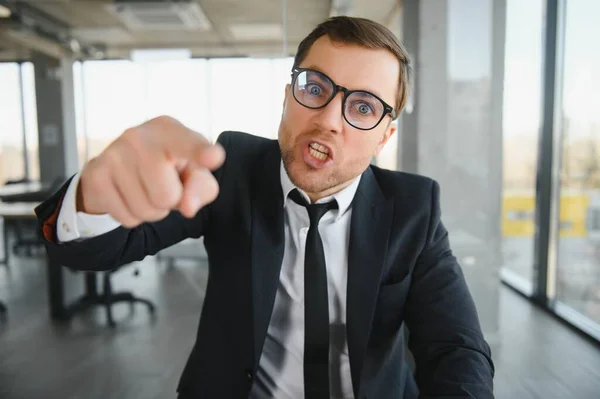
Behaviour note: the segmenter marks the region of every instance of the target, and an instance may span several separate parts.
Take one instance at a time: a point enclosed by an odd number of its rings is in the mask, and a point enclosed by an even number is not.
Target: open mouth
[[[309,151],[310,155],[317,159],[321,161],[326,161],[329,157],[329,152],[328,148],[315,142],[311,142],[309,145]]]

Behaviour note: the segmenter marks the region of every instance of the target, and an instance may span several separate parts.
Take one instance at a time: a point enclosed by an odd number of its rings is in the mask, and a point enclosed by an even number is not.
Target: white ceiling
[[[197,2],[210,25],[208,30],[193,30],[177,29],[146,31],[137,31],[127,26],[111,9],[114,0],[27,0],[23,2],[53,17],[67,25],[71,35],[82,44],[93,44],[102,49],[105,58],[129,58],[132,49],[149,48],[188,48],[197,57],[244,56],[284,56],[284,31],[287,38],[287,55],[293,55],[299,42],[320,22],[336,12],[336,6],[348,7],[348,15],[365,17],[381,22],[399,35],[401,0],[191,0]],[[54,43],[27,32],[11,30],[0,21],[0,60],[28,59],[30,48],[55,54],[65,53],[64,49]],[[285,2],[287,8],[285,26],[282,22],[282,7]]]

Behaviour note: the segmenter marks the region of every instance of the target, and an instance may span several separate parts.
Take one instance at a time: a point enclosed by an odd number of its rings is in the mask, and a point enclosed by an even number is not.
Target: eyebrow
[[[325,75],[330,79],[333,81],[333,79],[324,71],[320,68],[316,66],[311,64],[312,65],[301,67],[303,66],[298,66],[298,68],[303,69],[311,69],[321,73]],[[360,88],[362,89],[349,89],[347,90],[356,91],[362,91],[370,93],[375,95],[381,99],[384,99],[384,96],[383,96],[375,90],[369,89],[364,89]]]

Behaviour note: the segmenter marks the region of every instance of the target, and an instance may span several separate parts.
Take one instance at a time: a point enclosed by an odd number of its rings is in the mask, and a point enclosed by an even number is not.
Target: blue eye
[[[317,96],[321,95],[322,90],[318,85],[314,84],[308,84],[306,87],[309,93],[314,96]]]
[[[362,103],[358,105],[358,112],[362,115],[367,115],[373,112],[373,111],[369,105],[364,103]]]

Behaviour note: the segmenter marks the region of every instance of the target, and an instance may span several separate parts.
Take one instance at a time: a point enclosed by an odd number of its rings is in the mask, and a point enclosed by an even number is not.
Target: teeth
[[[328,153],[328,151],[327,147],[321,145],[317,143],[314,142],[310,144],[310,147],[316,150],[326,154]]]
[[[313,157],[318,159],[322,161],[326,160],[328,157],[328,155],[318,151],[310,147],[309,152]]]

